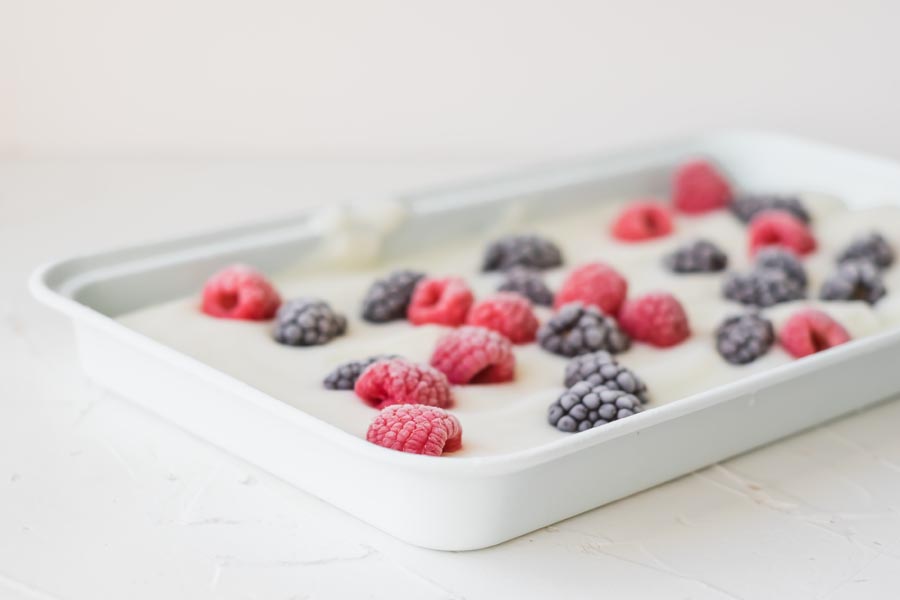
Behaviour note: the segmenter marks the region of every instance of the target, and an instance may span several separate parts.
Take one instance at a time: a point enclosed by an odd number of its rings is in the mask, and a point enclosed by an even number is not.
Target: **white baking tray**
[[[63,260],[38,269],[30,282],[35,297],[72,318],[84,367],[90,377],[182,427],[403,540],[434,549],[465,550],[489,546],[609,502],[885,398],[900,390],[900,330],[894,329],[650,410],[611,424],[524,451],[489,457],[422,457],[383,449],[311,416],[201,362],[126,328],[112,317],[144,306],[197,293],[197,284],[215,269],[239,260],[273,273],[317,245],[322,234],[312,213],[291,218],[187,238]],[[687,157],[706,154],[721,162],[739,186],[769,190],[812,190],[837,195],[855,207],[873,205],[900,199],[900,164],[779,135],[735,132],[551,166],[488,181],[396,198],[408,208],[410,218],[385,241],[384,253],[449,241],[485,226],[512,206],[531,216],[577,209],[601,198],[665,193],[672,168]]]

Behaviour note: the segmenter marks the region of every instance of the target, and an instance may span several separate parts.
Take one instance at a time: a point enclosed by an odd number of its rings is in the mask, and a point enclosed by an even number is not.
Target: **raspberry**
[[[480,326],[498,332],[515,344],[520,344],[534,341],[539,324],[529,301],[518,294],[506,292],[500,292],[478,302],[469,311],[466,322],[469,325]]]
[[[620,213],[612,225],[612,233],[617,239],[630,242],[647,240],[666,236],[673,231],[672,217],[668,209],[663,205],[649,201],[639,201],[626,206]]]
[[[738,365],[746,364],[754,361],[768,352],[775,340],[774,331],[770,321],[755,313],[751,313],[728,317],[717,329],[715,333],[717,351],[724,359],[730,363]]]
[[[332,390],[349,390],[354,389],[355,384],[359,377],[366,368],[377,361],[399,358],[399,355],[375,355],[362,360],[349,361],[340,365],[331,371],[323,381],[324,388]]]
[[[383,447],[409,453],[437,456],[460,449],[462,432],[459,422],[456,417],[439,408],[410,404],[387,406],[378,414],[368,428],[366,436],[367,441]]]
[[[249,266],[241,265],[232,265],[221,270],[208,279],[203,288],[201,310],[208,315],[219,318],[246,320],[267,320],[273,317],[281,302],[279,294],[264,276]]]
[[[505,291],[518,293],[527,298],[536,305],[551,306],[553,303],[553,294],[547,286],[538,272],[520,267],[516,267],[505,272],[504,280],[498,288],[498,291]]]
[[[642,403],[647,403],[647,388],[644,382],[628,368],[618,364],[610,354],[604,351],[600,351],[575,357],[568,362],[565,371],[564,383],[567,387],[571,387],[580,381],[585,382],[593,387],[602,385],[610,389],[620,390],[636,396]]]
[[[785,196],[750,194],[735,197],[730,207],[734,215],[742,222],[749,223],[758,213],[768,210],[781,210],[786,211],[805,223],[810,223],[811,217],[799,198],[791,196]]]
[[[379,323],[406,318],[408,306],[416,284],[424,277],[424,273],[408,270],[398,270],[391,273],[386,277],[375,281],[368,290],[363,301],[362,316],[367,321]]]
[[[894,262],[895,256],[894,250],[883,236],[875,231],[868,234],[858,237],[846,248],[839,255],[838,262],[844,262],[854,260],[869,260],[877,267],[881,269],[887,268]]]
[[[558,309],[562,306],[576,301],[588,306],[595,306],[608,315],[615,315],[625,299],[627,292],[627,281],[613,268],[603,263],[596,262],[583,265],[575,269],[569,274],[555,298],[554,307]]]
[[[445,375],[439,371],[427,365],[415,363],[402,359],[397,358],[377,361],[366,368],[358,378],[354,387],[355,393],[369,405],[379,409],[396,404],[420,404],[445,408],[452,404],[452,396],[449,384]]]
[[[820,290],[820,299],[834,301],[844,301],[863,300],[870,304],[876,304],[887,292],[880,273],[874,263],[868,260],[855,260],[840,263],[835,273],[825,280]]]
[[[670,294],[661,292],[647,294],[636,299],[627,301],[623,306],[619,318],[620,326],[634,339],[646,342],[658,347],[668,347],[676,345],[688,338],[690,334],[688,319],[680,302]]]
[[[605,315],[594,307],[586,307],[579,303],[572,303],[563,307],[538,330],[537,338],[541,347],[550,352],[564,356],[571,357],[602,350],[612,353],[625,352],[630,346],[631,340],[620,328],[614,318]]]
[[[781,246],[789,249],[799,256],[803,256],[816,250],[817,243],[807,225],[788,212],[781,210],[770,210],[759,213],[750,224],[749,231],[749,250],[751,255],[755,255],[761,248],[769,246]]]
[[[573,385],[556,400],[548,409],[548,422],[562,432],[579,432],[639,413],[643,410],[640,399],[630,393],[617,389],[612,389],[602,385],[593,386],[584,380]]]
[[[709,241],[700,239],[689,243],[677,249],[664,257],[663,262],[668,269],[676,273],[693,273],[716,272],[724,270],[728,262],[728,257],[719,247]]]
[[[486,249],[482,265],[482,271],[506,270],[517,266],[541,270],[556,267],[562,265],[562,255],[557,245],[549,240],[533,234],[506,236],[491,243]]]
[[[515,368],[515,359],[511,342],[501,334],[483,327],[465,326],[449,333],[439,340],[430,360],[431,365],[446,375],[449,381],[454,384],[482,384],[507,382],[513,379]]]
[[[676,209],[686,213],[698,214],[725,207],[730,203],[732,194],[729,184],[724,178],[711,164],[705,161],[699,160],[684,164],[675,173],[673,185],[673,202]]]
[[[454,277],[446,278],[423,278],[416,286],[411,298],[407,312],[407,317],[412,324],[419,325],[431,323],[449,326],[457,326],[463,323],[474,299],[473,294],[462,279]]]
[[[329,305],[321,300],[310,298],[299,298],[287,302],[278,309],[274,334],[274,339],[280,343],[293,346],[310,346],[324,344],[346,332],[347,322],[344,316],[333,311]]]
[[[779,341],[786,351],[796,358],[800,358],[845,343],[851,339],[847,331],[836,321],[827,314],[821,311],[813,309],[805,309],[794,313],[785,323],[779,332]]]

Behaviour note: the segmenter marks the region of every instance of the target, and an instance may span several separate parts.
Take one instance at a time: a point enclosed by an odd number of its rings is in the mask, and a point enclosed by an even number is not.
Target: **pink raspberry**
[[[476,303],[469,312],[466,321],[468,325],[480,326],[500,333],[515,344],[521,344],[534,341],[539,324],[529,301],[518,293],[504,292],[499,292]]]
[[[221,270],[208,279],[203,288],[201,310],[208,315],[219,318],[246,320],[266,320],[272,318],[281,303],[279,294],[263,275],[254,269],[244,265],[232,265]]]
[[[749,250],[752,257],[759,249],[769,246],[780,246],[792,251],[799,256],[813,252],[817,246],[817,242],[806,224],[790,213],[782,210],[766,210],[754,217],[749,226]]]
[[[456,417],[439,408],[414,404],[400,404],[386,407],[377,415],[367,430],[366,439],[370,442],[391,449],[410,453],[437,456],[458,450],[462,444],[462,432],[460,424]]]
[[[396,404],[420,404],[445,408],[452,405],[452,395],[447,378],[442,372],[427,365],[414,363],[401,359],[387,359],[375,362],[365,369],[357,380],[354,387],[355,393],[369,405],[379,409]]]
[[[673,184],[673,202],[676,209],[685,213],[698,214],[726,207],[731,202],[732,192],[726,179],[709,162],[698,160],[683,164],[675,173]]]
[[[514,379],[515,359],[511,342],[501,334],[483,327],[465,326],[449,333],[439,340],[430,360],[432,366],[445,374],[452,384],[482,384],[506,382]]]
[[[453,277],[445,278],[423,278],[415,287],[407,312],[407,318],[414,325],[426,324],[430,323],[451,326],[457,326],[464,323],[468,311],[474,300],[473,294],[461,278]]]
[[[851,336],[842,325],[820,310],[810,309],[804,309],[793,314],[785,323],[779,332],[779,341],[788,353],[797,358],[801,358],[844,343],[850,340]]]
[[[554,307],[558,309],[568,303],[577,302],[590,306],[595,306],[608,315],[615,315],[618,311],[627,294],[627,281],[613,268],[603,263],[597,262],[583,265],[573,270],[568,276],[562,285],[555,298]]]
[[[669,347],[679,344],[690,336],[690,329],[687,316],[680,302],[673,295],[663,292],[654,292],[625,302],[619,315],[620,326],[633,338],[660,347]]]
[[[620,240],[631,242],[641,241],[668,236],[673,230],[673,226],[671,214],[668,208],[658,203],[650,201],[639,201],[626,206],[619,214],[612,226],[612,235]]]

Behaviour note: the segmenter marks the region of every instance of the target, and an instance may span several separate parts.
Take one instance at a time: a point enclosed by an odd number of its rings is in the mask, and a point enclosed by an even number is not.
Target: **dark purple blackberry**
[[[743,194],[734,198],[730,206],[732,212],[741,222],[748,223],[759,213],[766,210],[785,210],[807,224],[811,221],[810,214],[802,203],[799,198],[792,196],[785,196],[762,194]]]
[[[688,273],[717,272],[725,269],[728,262],[727,255],[717,246],[709,241],[700,239],[689,243],[679,248],[664,257],[663,262],[668,269],[677,273]]]
[[[622,331],[614,318],[605,315],[594,307],[586,307],[579,303],[571,303],[564,306],[549,320],[540,327],[537,333],[537,341],[544,349],[556,354],[569,357],[602,350],[612,353],[619,353],[629,349],[631,341],[628,335]]]
[[[868,260],[881,269],[887,268],[894,262],[895,256],[894,250],[884,237],[875,231],[870,233],[859,237],[852,241],[852,243],[841,252],[838,258],[839,263],[855,260]]]
[[[780,303],[804,298],[806,294],[804,286],[781,269],[766,268],[754,270],[746,274],[738,273],[732,273],[723,282],[722,293],[727,298],[745,305],[764,308]]]
[[[861,300],[874,304],[887,293],[878,268],[869,260],[856,260],[854,261],[846,261],[839,264],[835,273],[825,280],[820,290],[820,299],[834,301],[846,301]]]
[[[519,267],[517,267],[505,272],[504,279],[498,288],[498,291],[508,291],[518,293],[524,296],[536,305],[552,306],[554,297],[553,294],[544,282],[542,277],[538,272]]]
[[[717,351],[729,363],[740,365],[749,363],[754,361],[768,352],[775,340],[774,330],[771,322],[755,313],[750,313],[728,317],[717,329],[715,333]]]
[[[482,267],[483,271],[507,270],[514,267],[522,267],[540,270],[556,267],[562,265],[562,255],[557,245],[548,239],[532,234],[512,235],[501,238],[489,244],[484,254]]]
[[[582,381],[573,385],[560,396],[548,409],[548,423],[563,432],[579,432],[636,414],[643,410],[640,399],[634,395],[618,389],[612,389],[602,385],[594,386],[586,382]]]
[[[321,300],[310,298],[300,298],[285,302],[277,311],[274,332],[274,339],[280,343],[293,346],[310,346],[324,344],[345,333],[348,322],[344,316],[333,311],[328,304]]]
[[[365,320],[376,323],[381,323],[406,318],[406,312],[416,284],[424,277],[424,273],[408,270],[398,270],[391,273],[386,277],[376,280],[370,287],[363,300],[362,316]]]
[[[378,355],[369,357],[363,360],[350,361],[342,364],[337,367],[328,374],[323,381],[324,387],[331,390],[351,390],[354,388],[356,381],[365,369],[372,364],[380,360],[386,360],[400,357],[397,355],[386,355]]]
[[[640,399],[642,403],[647,403],[647,388],[643,381],[629,369],[617,363],[615,359],[607,351],[599,351],[582,355],[571,359],[566,366],[564,383],[568,388],[581,381],[585,382],[592,386],[602,385],[612,389],[620,390],[634,395]]]
[[[762,247],[757,253],[754,262],[755,269],[775,269],[783,271],[787,276],[797,281],[805,290],[807,283],[807,275],[804,266],[798,257],[792,251],[776,246]]]

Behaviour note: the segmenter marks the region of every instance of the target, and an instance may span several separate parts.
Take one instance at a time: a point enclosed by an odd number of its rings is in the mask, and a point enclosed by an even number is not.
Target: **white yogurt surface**
[[[150,307],[119,317],[127,326],[244,381],[278,399],[363,438],[377,411],[361,402],[352,391],[328,391],[320,382],[339,363],[383,353],[395,353],[416,361],[427,362],[436,342],[448,328],[434,325],[415,327],[404,321],[375,325],[358,318],[362,299],[372,280],[396,268],[417,268],[433,276],[458,275],[466,279],[479,299],[493,292],[502,276],[479,272],[481,254],[489,238],[474,238],[403,259],[367,266],[342,259],[340,269],[304,266],[271,276],[285,300],[299,296],[319,296],[348,317],[348,334],[324,346],[299,348],[284,346],[271,340],[272,324],[216,319],[200,313],[198,295]],[[617,359],[647,382],[652,408],[793,360],[779,346],[750,365],[734,366],[724,361],[715,350],[713,332],[725,316],[743,311],[742,306],[725,300],[720,293],[723,273],[675,275],[661,265],[662,256],[687,241],[701,236],[717,243],[729,256],[729,269],[745,270],[749,267],[746,227],[725,210],[698,217],[675,216],[675,234],[661,240],[627,244],[614,240],[609,233],[610,221],[624,203],[608,201],[597,208],[535,222],[505,225],[489,237],[512,232],[537,232],[554,240],[562,248],[565,266],[545,273],[547,284],[555,290],[572,267],[595,259],[611,264],[628,279],[630,297],[654,290],[669,291],[682,301],[689,317],[693,337],[675,348],[659,349],[637,342]],[[570,435],[556,430],[546,422],[547,408],[563,390],[563,373],[567,359],[548,353],[534,343],[516,346],[516,380],[508,384],[454,386],[454,413],[463,425],[463,448],[450,456],[486,456],[521,450]],[[815,297],[822,281],[833,270],[836,253],[856,236],[876,229],[900,250],[900,207],[888,206],[858,211],[847,211],[838,200],[818,196],[806,199],[819,249],[805,260],[810,281],[809,296]],[[800,306],[814,306],[834,316],[856,339],[900,324],[900,267],[895,264],[883,274],[889,294],[873,308],[862,302],[829,302],[805,301],[785,303],[764,311],[777,328]],[[322,254],[347,256],[348,235],[336,235],[342,247]],[[536,309],[542,322],[552,314],[547,308]],[[367,253],[378,246],[369,236],[365,238]],[[391,225],[402,217],[391,213]]]

